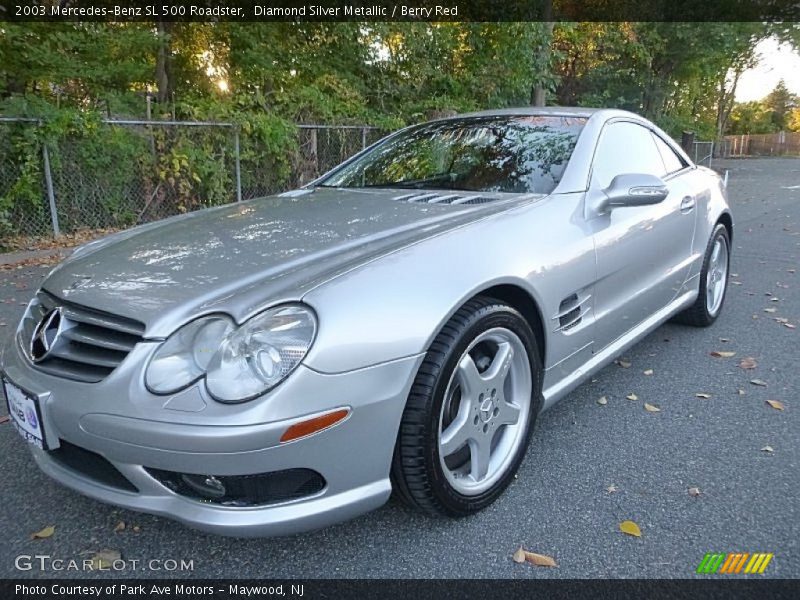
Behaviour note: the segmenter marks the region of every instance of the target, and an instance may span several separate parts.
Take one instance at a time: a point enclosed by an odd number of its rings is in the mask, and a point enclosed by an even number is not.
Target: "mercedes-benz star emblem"
[[[31,357],[34,362],[40,362],[48,356],[56,344],[60,335],[62,322],[63,321],[60,307],[56,307],[46,313],[35,329],[31,340],[30,349],[30,353]]]

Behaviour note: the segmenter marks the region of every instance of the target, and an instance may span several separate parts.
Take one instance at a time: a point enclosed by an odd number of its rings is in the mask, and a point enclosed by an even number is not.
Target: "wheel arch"
[[[726,227],[728,234],[729,240],[732,244],[733,238],[733,222],[731,214],[726,211],[721,213],[716,222],[715,226],[716,228],[716,224],[722,224]]]
[[[490,297],[503,302],[520,312],[530,326],[534,334],[540,355],[539,359],[543,368],[546,364],[546,355],[547,349],[544,322],[540,308],[534,297],[525,289],[518,285],[507,283],[493,285],[478,292],[465,301],[465,303],[478,296]]]

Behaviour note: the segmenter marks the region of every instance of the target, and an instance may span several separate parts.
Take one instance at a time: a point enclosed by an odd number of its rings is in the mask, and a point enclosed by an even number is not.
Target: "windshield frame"
[[[590,119],[590,115],[565,113],[561,112],[529,112],[522,111],[510,113],[492,113],[457,116],[414,124],[400,129],[378,140],[310,182],[301,187],[305,189],[317,187],[352,190],[383,189],[428,189],[424,187],[414,188],[407,186],[403,186],[401,181],[394,184],[388,181],[386,185],[353,186],[331,185],[326,183],[368,153],[385,144],[392,143],[398,136],[412,135],[417,131],[429,126],[441,123],[457,123],[461,122],[466,124],[493,119],[502,119],[509,121],[516,119],[534,118],[538,117],[543,118],[567,119],[583,121],[576,135],[569,158],[564,165],[561,176],[551,191],[545,193],[533,191],[523,192],[495,192],[502,193],[548,195],[556,192],[560,186],[575,156],[575,151]],[[487,193],[496,193],[485,191],[465,190],[454,187],[450,188],[437,188],[441,190],[452,190],[456,192]]]

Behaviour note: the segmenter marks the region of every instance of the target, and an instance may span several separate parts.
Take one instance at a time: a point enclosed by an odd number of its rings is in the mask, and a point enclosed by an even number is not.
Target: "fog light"
[[[308,436],[319,431],[329,428],[346,418],[349,414],[349,409],[340,409],[297,423],[289,427],[280,438],[280,442],[283,443]]]
[[[186,485],[202,496],[212,499],[216,499],[224,497],[226,493],[225,487],[220,480],[213,476],[208,476],[184,474],[180,477]]]

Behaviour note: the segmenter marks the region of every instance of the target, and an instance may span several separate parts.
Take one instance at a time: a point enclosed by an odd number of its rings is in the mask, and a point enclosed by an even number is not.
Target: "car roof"
[[[589,118],[596,114],[604,119],[616,116],[632,117],[643,122],[643,117],[631,112],[617,109],[582,107],[552,106],[542,107],[524,106],[500,109],[494,109],[458,114],[448,118],[455,119],[477,117],[510,116],[560,116]]]

